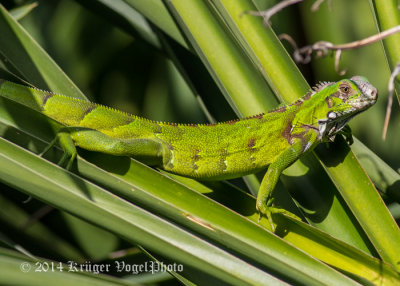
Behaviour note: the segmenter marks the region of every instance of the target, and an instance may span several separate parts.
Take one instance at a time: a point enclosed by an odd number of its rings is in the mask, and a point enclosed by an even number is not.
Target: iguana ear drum
[[[327,114],[327,117],[330,119],[336,119],[337,118],[337,114],[335,112],[331,111],[330,110]]]

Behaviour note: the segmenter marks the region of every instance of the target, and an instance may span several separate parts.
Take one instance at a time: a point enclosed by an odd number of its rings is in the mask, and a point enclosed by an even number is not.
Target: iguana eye
[[[342,85],[340,88],[341,92],[345,93],[346,94],[350,92],[350,87],[346,85]]]

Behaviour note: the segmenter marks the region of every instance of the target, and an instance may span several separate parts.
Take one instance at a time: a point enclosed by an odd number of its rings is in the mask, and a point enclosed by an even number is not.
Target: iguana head
[[[376,102],[378,93],[376,88],[370,84],[368,80],[364,77],[359,76],[355,76],[351,78],[339,81],[335,83],[327,83],[323,86],[318,87],[320,90],[318,96],[323,96],[319,99],[326,102],[320,103],[320,107],[317,115],[319,128],[319,136],[322,141],[333,141],[336,135],[354,116],[370,107]]]

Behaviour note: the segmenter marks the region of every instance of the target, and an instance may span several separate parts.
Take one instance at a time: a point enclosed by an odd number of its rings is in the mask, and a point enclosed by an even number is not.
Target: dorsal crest
[[[324,89],[324,88],[333,84],[334,84],[334,82],[330,82],[324,81],[318,83],[309,90],[301,99],[303,100],[307,100],[311,98],[314,94],[319,92]]]
[[[312,86],[312,91],[314,92],[318,92],[322,90],[326,87],[331,85],[335,83],[334,82],[330,82],[325,81],[317,83],[313,88]]]

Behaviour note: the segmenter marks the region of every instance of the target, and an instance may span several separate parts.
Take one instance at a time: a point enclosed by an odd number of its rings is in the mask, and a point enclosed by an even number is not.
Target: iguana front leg
[[[344,136],[346,141],[349,145],[352,145],[354,142],[352,135],[352,131],[349,125],[347,123],[339,132],[338,134],[340,134]]]
[[[42,156],[46,153],[58,142],[59,142],[60,146],[64,152],[63,155],[57,164],[60,166],[64,166],[65,162],[68,160],[67,164],[65,166],[66,170],[70,170],[71,166],[77,155],[77,151],[74,143],[71,137],[70,133],[69,128],[61,128],[57,133],[55,137],[38,156]]]
[[[257,198],[256,207],[261,216],[265,216],[271,224],[272,231],[275,228],[272,219],[271,214],[278,213],[282,213],[290,216],[294,218],[299,219],[297,216],[281,208],[272,207],[273,199],[271,196],[274,189],[282,172],[293,163],[301,156],[312,148],[316,139],[316,134],[311,131],[297,138],[295,138],[293,144],[283,152],[280,155],[274,162],[270,164],[260,186]]]

